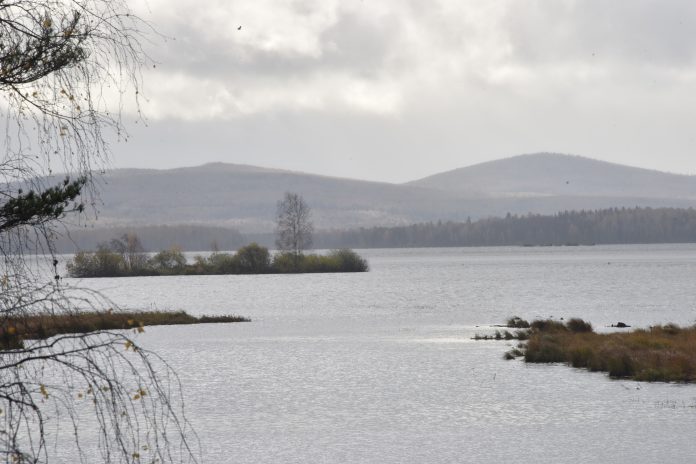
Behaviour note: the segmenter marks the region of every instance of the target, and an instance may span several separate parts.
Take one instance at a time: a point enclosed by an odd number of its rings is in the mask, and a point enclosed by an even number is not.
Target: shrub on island
[[[366,272],[369,268],[367,261],[352,250],[343,249],[341,250],[333,250],[326,255],[310,254],[306,255],[302,254],[296,255],[292,253],[280,253],[275,256],[272,263],[272,268],[275,273],[322,273],[345,272]]]
[[[181,249],[176,247],[161,251],[150,257],[143,253],[129,254],[102,243],[95,252],[78,252],[67,265],[68,276],[78,278],[101,277],[150,276],[179,275],[217,275],[240,274],[300,273],[364,272],[368,270],[367,261],[352,250],[345,249],[332,251],[325,255],[282,252],[272,257],[268,249],[253,242],[233,254],[218,252],[213,253],[209,256],[196,256],[190,265]]]

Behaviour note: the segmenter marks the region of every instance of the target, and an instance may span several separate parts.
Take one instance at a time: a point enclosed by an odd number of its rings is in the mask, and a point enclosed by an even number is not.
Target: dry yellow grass
[[[239,316],[193,316],[183,311],[174,312],[158,311],[124,312],[104,311],[106,312],[81,312],[57,315],[49,314],[32,315],[19,318],[8,318],[0,321],[0,350],[21,348],[23,340],[34,339],[45,339],[56,335],[74,333],[86,333],[103,330],[131,329],[140,332],[145,326],[191,324],[226,322],[244,322],[250,320]]]
[[[588,323],[585,327],[576,320],[574,327],[570,321],[565,324],[553,321],[535,321],[532,325],[527,342],[522,345],[525,362],[542,363],[561,362],[576,367],[597,371],[607,372],[611,377],[650,381],[663,381],[696,382],[696,326],[682,328],[675,325],[656,326],[646,330],[641,329],[627,332],[600,334],[594,333]]]

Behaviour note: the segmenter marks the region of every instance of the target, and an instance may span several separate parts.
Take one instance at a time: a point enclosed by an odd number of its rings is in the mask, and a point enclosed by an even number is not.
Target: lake
[[[510,343],[470,340],[475,333],[487,333],[514,314],[527,319],[583,317],[600,330],[619,321],[642,327],[657,323],[696,323],[696,245],[361,250],[372,266],[369,273],[241,276],[184,276],[81,280],[79,284],[102,291],[122,307],[137,309],[183,309],[193,314],[238,314],[252,318],[250,323],[163,327],[148,327],[138,342],[162,355],[180,374],[187,403],[187,414],[200,437],[204,463],[432,463],[518,461],[540,463],[577,462],[626,463],[691,462],[696,454],[696,385],[627,382],[559,365],[532,365],[501,359]]]

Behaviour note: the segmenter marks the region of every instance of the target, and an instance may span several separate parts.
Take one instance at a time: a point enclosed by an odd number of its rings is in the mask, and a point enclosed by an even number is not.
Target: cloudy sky
[[[178,167],[218,161],[275,167],[339,176],[399,182],[479,162],[525,153],[544,151],[578,154],[598,159],[682,173],[696,174],[696,2],[689,0],[353,0],[147,0],[147,6],[134,3],[134,8],[170,40],[154,39],[150,51],[159,64],[145,74],[147,128],[130,124],[131,141],[114,147],[114,167]]]

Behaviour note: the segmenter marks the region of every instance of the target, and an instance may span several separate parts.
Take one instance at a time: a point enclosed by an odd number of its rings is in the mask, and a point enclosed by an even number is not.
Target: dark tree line
[[[318,248],[352,247],[358,248],[487,246],[521,246],[615,244],[648,243],[683,243],[696,242],[696,210],[673,208],[612,208],[592,211],[568,211],[550,215],[529,214],[520,216],[508,214],[505,218],[492,218],[462,222],[431,222],[395,227],[380,227],[333,231],[324,231],[315,235],[315,243]]]

